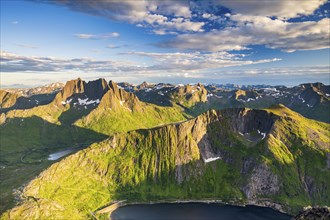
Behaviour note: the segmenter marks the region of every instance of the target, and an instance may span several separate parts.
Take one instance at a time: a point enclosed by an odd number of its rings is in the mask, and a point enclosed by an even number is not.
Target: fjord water
[[[160,204],[152,204],[130,205],[122,207],[114,211],[110,216],[111,220],[155,220],[153,219],[162,220],[289,220],[292,216],[268,208],[253,206],[248,206],[244,207],[227,205],[213,203],[209,204],[203,203],[164,203]]]

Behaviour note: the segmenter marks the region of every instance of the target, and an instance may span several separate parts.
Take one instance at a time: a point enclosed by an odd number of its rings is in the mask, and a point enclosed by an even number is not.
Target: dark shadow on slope
[[[173,107],[173,105],[171,101],[171,99],[167,94],[163,95],[158,94],[158,91],[156,92],[152,91],[148,92],[142,91],[138,91],[134,93],[139,99],[140,100],[144,102],[153,104],[161,106],[169,107]],[[160,91],[162,91],[163,90],[158,90]]]
[[[81,118],[88,115],[91,111],[95,109],[96,107],[83,108],[77,109],[71,106],[72,107],[68,110],[62,113],[60,117],[59,118],[59,122],[60,120],[61,124],[67,125],[71,125],[76,121]]]
[[[0,126],[0,182],[0,213],[13,206],[15,202],[13,192],[26,183],[38,175],[42,171],[57,161],[48,161],[48,155],[68,148],[83,148],[94,142],[105,140],[107,136],[90,130],[74,126],[52,124],[38,117],[34,116],[27,118],[20,118],[8,119],[5,123]]]
[[[251,121],[247,123],[247,127],[228,124],[223,127],[223,123],[219,122],[211,123],[207,130],[208,138],[214,154],[220,153],[221,159],[206,163],[201,160],[193,160],[183,165],[172,165],[168,168],[165,161],[170,160],[171,155],[162,154],[159,150],[151,152],[157,160],[144,162],[142,158],[153,158],[142,156],[135,159],[134,166],[126,168],[135,175],[128,177],[127,172],[116,177],[127,182],[115,191],[115,198],[119,200],[126,200],[130,202],[138,202],[188,200],[219,199],[225,202],[238,203],[246,201],[246,190],[253,172],[259,169],[265,158],[269,161],[270,169],[258,178],[262,185],[257,181],[255,192],[260,201],[273,201],[281,205],[288,211],[295,213],[304,206],[310,204],[325,205],[329,200],[326,182],[326,170],[321,174],[317,174],[316,169],[324,169],[324,163],[319,161],[317,165],[311,163],[324,158],[321,153],[306,146],[302,146],[302,141],[293,144],[305,153],[299,157],[301,161],[308,161],[308,167],[303,162],[299,162],[304,166],[307,173],[303,173],[299,168],[298,160],[291,164],[281,164],[276,157],[269,152],[264,140],[260,140],[252,146],[246,145],[244,141],[236,132],[250,132],[254,130],[261,130],[266,133],[270,131],[272,123],[266,119],[264,124],[254,117],[249,116]],[[142,137],[141,141],[136,143],[136,149],[140,148],[144,138],[152,141],[152,145],[160,150],[165,147],[163,141],[156,138],[151,140],[146,130],[137,131]],[[280,181],[279,191],[272,190],[276,181],[268,179],[276,174]],[[148,172],[145,178],[141,178],[141,164],[148,164]],[[314,195],[308,195],[303,188],[305,181],[311,181],[307,189]],[[183,175],[182,181],[178,183],[177,176],[178,169]],[[310,176],[303,180],[299,179],[301,174]],[[222,127],[223,131],[215,132],[217,128]],[[272,119],[273,114],[269,114],[267,119]],[[221,141],[226,139],[225,144]],[[291,152],[296,154],[295,150]],[[155,170],[157,172],[149,172]]]
[[[33,95],[29,97],[26,97],[22,96],[18,97],[16,103],[12,106],[8,108],[0,108],[0,113],[5,113],[11,110],[16,109],[30,109],[37,106],[46,105],[50,103],[55,97],[57,93],[53,93],[51,94],[41,94]]]

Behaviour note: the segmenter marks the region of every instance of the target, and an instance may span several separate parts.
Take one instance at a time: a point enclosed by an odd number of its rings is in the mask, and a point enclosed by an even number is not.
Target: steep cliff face
[[[185,107],[190,107],[200,102],[206,102],[207,100],[207,91],[204,87],[204,86],[200,84],[195,84],[197,85],[190,85],[180,86],[175,89],[175,93],[174,91],[171,95],[171,99],[172,97],[173,101]]]
[[[17,100],[17,98],[20,96],[17,94],[8,92],[4,90],[0,90],[0,108],[8,108],[14,106]]]
[[[83,105],[87,106],[91,104],[98,104],[101,99],[105,93],[109,90],[109,86],[105,79],[100,79],[92,81],[86,82],[79,78],[77,79],[68,81],[62,90],[55,98],[53,102],[54,104],[61,105],[70,104]]]
[[[171,107],[162,107],[142,102],[138,98],[134,93],[127,92],[123,89],[118,88],[117,84],[111,81],[109,84],[109,89],[103,96],[98,106],[87,115],[76,121],[75,125],[86,128],[105,134],[110,134],[114,132],[119,132],[144,128],[150,128],[161,124],[181,121],[185,119],[180,109]]]
[[[110,88],[108,92],[103,96],[100,103],[100,107],[105,109],[109,108],[115,111],[117,111],[123,108],[124,106],[127,110],[132,111],[141,111],[141,109],[143,105],[136,96],[132,93],[126,92],[125,90],[121,89],[118,88],[117,84],[110,80],[109,84]]]
[[[2,218],[14,218],[19,215],[27,215],[32,216],[41,210],[52,210],[41,217],[47,218],[61,216],[73,216],[84,219],[93,211],[114,200],[125,199],[129,201],[146,201],[164,199],[220,199],[227,202],[258,204],[294,212],[303,206],[310,204],[326,205],[330,203],[328,182],[330,171],[327,165],[327,155],[330,151],[329,146],[329,125],[306,119],[283,106],[275,106],[266,110],[254,110],[242,108],[219,111],[212,110],[185,122],[147,130],[139,130],[126,133],[119,133],[102,142],[93,145],[53,165],[26,187],[22,197],[28,198],[19,206],[6,213]]]

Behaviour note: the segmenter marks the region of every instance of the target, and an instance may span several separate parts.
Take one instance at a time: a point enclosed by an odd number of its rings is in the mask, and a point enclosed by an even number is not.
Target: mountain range
[[[1,113],[0,122],[1,141],[0,156],[1,175],[0,179],[2,219],[32,218],[81,219],[91,218],[97,210],[114,201],[124,199],[130,202],[141,202],[165,200],[200,199],[215,199],[234,204],[254,204],[266,206],[290,213],[296,213],[303,207],[309,205],[330,205],[328,181],[330,177],[330,115],[330,87],[319,83],[304,84],[290,88],[282,86],[264,88],[260,86],[228,89],[222,86],[197,84],[193,85],[149,84],[145,82],[137,86],[126,83],[116,83],[102,79],[86,82],[78,78],[63,85],[58,83],[42,89],[22,90],[0,90]],[[49,160],[49,155],[69,149],[72,155],[62,159]]]

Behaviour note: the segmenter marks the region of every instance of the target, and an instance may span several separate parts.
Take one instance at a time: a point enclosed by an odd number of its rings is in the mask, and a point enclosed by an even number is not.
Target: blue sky
[[[294,86],[300,83],[319,81],[330,85],[329,72],[330,2],[325,0],[280,0],[276,1],[262,0],[236,1],[217,0],[195,1],[182,0],[178,1],[123,1],[109,0],[87,1],[19,1],[1,0],[1,87],[11,87],[18,83],[22,86],[35,86],[59,81],[63,82],[78,77],[89,80],[101,77],[119,82],[126,81],[133,83],[150,82],[191,83],[197,82],[210,83],[265,84]]]

